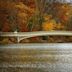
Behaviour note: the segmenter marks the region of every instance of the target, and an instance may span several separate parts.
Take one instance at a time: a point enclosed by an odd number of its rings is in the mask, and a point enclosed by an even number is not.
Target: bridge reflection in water
[[[72,44],[70,43],[65,44],[67,43],[57,43],[53,44],[51,43],[49,44],[15,44],[3,45],[5,46],[1,45],[0,48],[0,72],[11,72],[9,71],[14,72],[72,72]]]

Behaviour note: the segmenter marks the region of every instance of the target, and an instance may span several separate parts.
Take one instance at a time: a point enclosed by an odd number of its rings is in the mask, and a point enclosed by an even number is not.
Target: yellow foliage
[[[22,9],[26,8],[24,9],[28,8],[21,2],[20,2],[14,7]]]
[[[22,18],[29,16],[25,13],[18,13],[18,15],[21,19]]]
[[[45,15],[44,17],[45,21],[47,21],[51,19],[52,17],[52,15]]]
[[[15,5],[15,7],[23,10],[26,10],[32,13],[35,11],[29,7],[21,2],[18,3],[20,4]]]
[[[56,25],[56,29],[63,29],[64,28],[63,24],[60,23]]]
[[[55,29],[56,24],[55,20],[50,20],[52,21],[47,21],[42,24],[42,27],[44,31],[53,30]]]
[[[49,31],[54,30],[59,30],[64,29],[64,25],[61,23],[56,23],[56,22],[53,18],[52,20],[52,15],[45,15],[44,17],[45,21],[42,25],[42,29],[45,31],[51,30]]]

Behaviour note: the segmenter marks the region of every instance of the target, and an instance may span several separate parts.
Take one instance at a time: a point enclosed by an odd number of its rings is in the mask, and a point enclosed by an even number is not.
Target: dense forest
[[[24,32],[39,31],[57,31],[61,30],[62,31],[72,31],[72,5],[69,3],[59,3],[61,2],[53,3],[54,2],[50,3],[46,1],[48,0],[0,0],[0,32],[12,32],[16,31],[20,32]],[[58,40],[59,39],[59,35],[57,38],[56,36],[52,37],[47,37],[47,36],[45,37],[38,37],[32,38],[28,40],[27,39],[22,41],[23,42],[72,42],[72,37],[65,37],[61,36],[60,38],[62,39]],[[3,40],[3,42],[6,42],[10,39],[6,38],[6,40]],[[10,40],[14,41],[14,40],[12,37]],[[0,38],[1,39],[1,43],[2,42],[2,38]],[[63,40],[65,41],[62,41]]]
[[[42,31],[57,30],[72,30],[71,28],[72,26],[72,6],[68,3],[69,4],[65,3],[67,4],[57,3],[50,3],[46,1],[48,0],[0,0],[0,31],[5,32],[3,31],[7,32],[14,31],[16,30],[20,32],[31,31]]]

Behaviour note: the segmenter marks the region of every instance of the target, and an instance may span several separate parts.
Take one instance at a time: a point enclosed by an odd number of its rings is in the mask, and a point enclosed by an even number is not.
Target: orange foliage
[[[53,30],[55,29],[56,23],[54,20],[50,20],[49,22],[47,21],[42,24],[42,27],[44,31]]]

